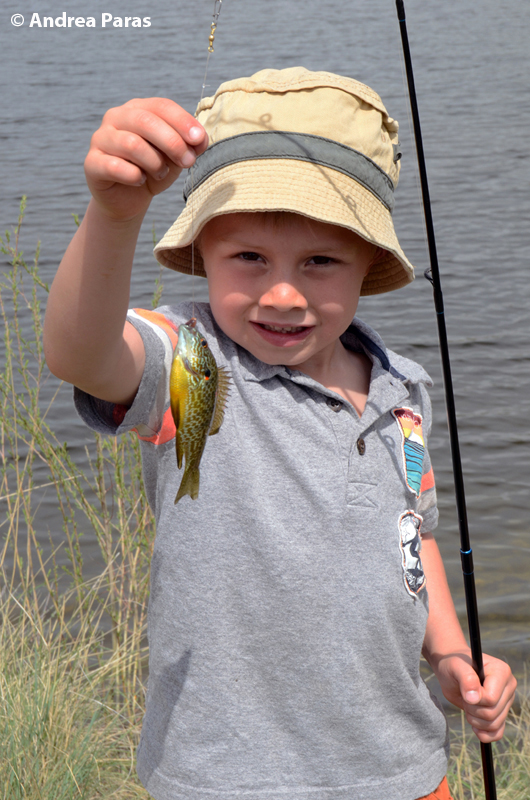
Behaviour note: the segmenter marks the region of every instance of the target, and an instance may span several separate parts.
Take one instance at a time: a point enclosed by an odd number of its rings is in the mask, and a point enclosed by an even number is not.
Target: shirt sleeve
[[[421,527],[423,532],[431,532],[437,527],[439,515],[437,505],[436,487],[432,468],[428,451],[426,449],[424,460],[424,469],[418,503],[418,513],[423,517],[423,522]]]
[[[132,405],[128,407],[102,400],[74,387],[74,401],[76,409],[81,418],[90,428],[104,434],[115,435],[134,430],[141,439],[161,444],[176,435],[169,406],[169,379],[174,347],[178,337],[178,325],[166,315],[158,311],[135,309],[128,312],[127,319],[138,330],[144,343],[146,359],[143,375],[136,395]]]

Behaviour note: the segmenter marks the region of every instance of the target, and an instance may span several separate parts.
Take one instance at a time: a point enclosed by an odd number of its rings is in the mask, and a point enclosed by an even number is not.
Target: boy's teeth
[[[303,330],[303,326],[293,327],[286,327],[274,326],[266,324],[261,325],[266,329],[275,332],[286,333],[290,333],[299,332]]]

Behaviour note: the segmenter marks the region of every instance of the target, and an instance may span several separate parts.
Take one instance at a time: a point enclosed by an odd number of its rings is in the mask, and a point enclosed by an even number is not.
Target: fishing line
[[[416,144],[431,268],[425,272],[425,277],[432,283],[438,328],[451,450],[460,539],[460,550],[466,602],[471,653],[474,668],[482,685],[485,680],[474,574],[473,559],[468,526],[462,466],[460,452],[457,422],[442,291],[436,247],[421,128],[407,30],[404,4],[403,0],[396,0],[396,5],[403,49]],[[486,800],[496,800],[497,796],[491,743],[481,743],[481,752]]]
[[[214,52],[214,44],[215,34],[222,5],[222,0],[214,0],[214,4],[209,39],[208,52],[206,60],[205,70],[199,103],[203,102],[204,92],[208,85],[206,82],[211,54]],[[191,245],[191,265],[192,287],[192,316],[195,317],[195,287],[196,283],[195,276],[195,247],[194,240],[195,236],[194,223],[194,164],[190,169],[190,174],[191,188],[189,197],[191,201],[191,234],[192,238]]]

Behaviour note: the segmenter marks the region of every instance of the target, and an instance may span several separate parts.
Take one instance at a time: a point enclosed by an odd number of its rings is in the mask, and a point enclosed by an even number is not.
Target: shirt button
[[[337,412],[342,408],[342,404],[338,399],[334,398],[328,398],[327,402],[331,409]]]
[[[361,456],[365,454],[366,450],[366,446],[365,441],[362,437],[357,440],[357,447],[358,451]]]

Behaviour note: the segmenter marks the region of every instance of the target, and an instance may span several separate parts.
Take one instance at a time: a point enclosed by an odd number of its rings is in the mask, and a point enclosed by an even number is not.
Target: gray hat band
[[[186,201],[192,192],[218,170],[237,162],[258,159],[290,159],[309,162],[334,169],[348,176],[365,187],[392,213],[394,205],[394,185],[389,176],[374,161],[355,149],[327,138],[315,135],[285,131],[254,131],[240,134],[223,139],[213,144],[202,154],[198,156],[186,179],[183,194]],[[402,155],[395,146],[394,161]]]

